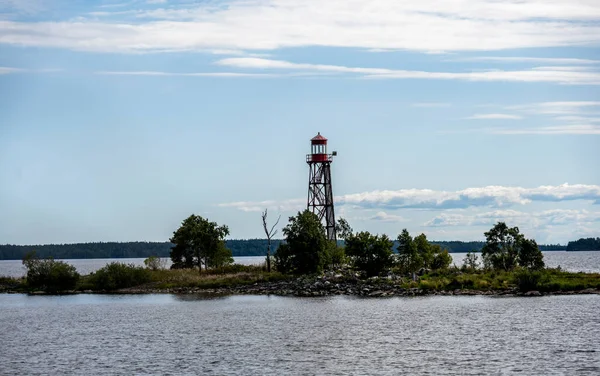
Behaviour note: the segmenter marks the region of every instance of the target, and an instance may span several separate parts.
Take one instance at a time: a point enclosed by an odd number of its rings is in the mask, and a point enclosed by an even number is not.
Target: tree
[[[432,270],[447,269],[453,261],[452,257],[446,249],[442,249],[439,245],[430,244],[432,251],[433,257],[430,265],[429,266]]]
[[[277,220],[270,230],[268,229],[267,222],[267,209],[264,209],[266,210],[262,213],[262,217],[263,227],[268,240],[267,249],[267,271],[271,273],[271,241],[272,237],[276,235],[277,231],[275,228],[279,222],[279,221],[281,217],[280,215]]]
[[[535,241],[526,239],[520,232],[518,227],[509,228],[504,222],[498,222],[494,227],[484,234],[486,237],[486,242],[482,250],[482,255],[485,266],[489,268],[500,269],[507,271],[514,269],[518,265],[533,269],[544,268],[543,256]]]
[[[347,237],[345,250],[347,255],[353,260],[354,266],[358,269],[364,271],[369,276],[373,276],[378,275],[390,268],[393,263],[393,251],[392,253],[393,242],[385,235],[373,235],[368,232],[361,232],[357,234]]]
[[[190,215],[173,234],[173,236],[169,241],[175,245],[171,248],[171,259],[173,263],[172,268],[189,268],[198,267],[200,273],[203,264],[205,268],[212,267],[220,267],[233,261],[230,250],[225,247],[224,239],[229,233],[229,228],[225,225],[220,226],[215,222],[210,222],[206,219],[197,215]]]
[[[522,239],[522,242],[520,246],[518,257],[518,261],[520,266],[533,270],[543,269],[545,265],[543,259],[543,255],[537,244],[535,240],[531,239]]]
[[[402,268],[407,272],[415,272],[423,266],[423,261],[417,249],[417,246],[407,230],[403,229],[397,240],[399,244],[397,248],[398,252],[398,256],[399,262]]]
[[[290,217],[288,225],[282,230],[286,238],[286,245],[281,244],[275,255],[278,269],[281,271],[281,264],[287,265],[287,272],[299,274],[308,274],[322,271],[324,267],[329,262],[328,247],[325,229],[316,215],[308,210],[302,212],[298,212],[297,216]]]
[[[434,250],[432,246],[428,241],[425,234],[420,234],[413,239],[417,252],[422,263],[422,267],[426,267],[427,268],[431,267],[432,262],[434,257]],[[442,249],[438,245],[438,250]]]
[[[80,276],[75,267],[62,261],[56,261],[51,257],[44,259],[40,259],[36,256],[36,252],[33,251],[26,254],[22,261],[23,265],[27,268],[26,280],[28,286],[50,292],[56,292],[60,291],[71,290],[75,288]]]
[[[336,234],[337,234],[337,238],[346,240],[345,239],[353,235],[353,230],[345,219],[340,217],[337,222],[335,226]]]

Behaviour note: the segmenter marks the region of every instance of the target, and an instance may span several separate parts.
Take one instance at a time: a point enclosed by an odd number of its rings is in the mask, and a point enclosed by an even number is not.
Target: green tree
[[[369,276],[373,276],[378,275],[387,270],[392,266],[393,262],[393,250],[392,252],[393,242],[385,235],[373,235],[368,232],[362,232],[347,237],[345,250],[347,255],[351,258],[355,267],[360,270],[365,272]]]
[[[422,267],[430,268],[433,261],[434,255],[434,249],[427,239],[425,234],[420,234],[413,239],[414,245],[415,243],[416,250],[422,263]],[[436,249],[440,249],[439,245]]]
[[[299,274],[308,274],[322,271],[325,266],[329,263],[328,244],[324,228],[317,216],[308,210],[305,210],[290,218],[287,226],[283,230],[286,242],[285,246],[281,245],[277,250],[275,257],[278,266],[278,270],[283,271],[281,268],[284,264],[288,272]]]
[[[406,229],[403,229],[397,240],[399,244],[397,248],[398,253],[398,257],[399,263],[402,269],[406,272],[415,272],[423,266],[423,261],[420,255],[415,242]]]
[[[543,269],[545,265],[543,259],[543,255],[537,244],[535,240],[531,239],[522,239],[521,242],[518,255],[518,261],[520,266],[533,270],[538,270]]]
[[[446,249],[442,249],[439,245],[430,244],[431,248],[431,253],[433,256],[429,267],[434,270],[445,269],[449,267],[452,262],[452,257]]]
[[[293,272],[294,266],[292,260],[293,260],[293,256],[290,249],[289,244],[281,242],[279,245],[273,257],[276,270],[283,274],[287,274]]]
[[[26,280],[28,286],[50,292],[56,292],[70,290],[74,289],[80,277],[74,266],[61,261],[56,261],[51,257],[44,259],[38,259],[34,250],[26,254],[22,261],[23,265],[27,268]]]
[[[336,233],[338,239],[342,239],[344,240],[353,235],[353,230],[349,224],[345,219],[340,217],[337,222],[335,226]]]
[[[183,221],[180,227],[174,232],[170,242],[174,244],[171,250],[171,259],[173,263],[172,268],[188,268],[197,267],[201,272],[203,264],[205,268],[212,267],[219,267],[234,262],[230,251],[225,246],[224,239],[229,233],[229,228],[225,225],[220,226],[215,222],[210,222],[206,219],[197,215],[191,215]]]
[[[517,265],[533,269],[539,269],[544,267],[543,256],[535,241],[526,239],[520,232],[518,227],[509,228],[504,222],[498,222],[494,227],[484,234],[486,237],[486,242],[482,250],[482,255],[485,267],[504,270],[506,271],[514,269]]]

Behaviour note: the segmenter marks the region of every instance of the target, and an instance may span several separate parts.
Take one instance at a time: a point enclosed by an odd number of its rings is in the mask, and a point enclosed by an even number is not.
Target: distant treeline
[[[168,242],[96,242],[90,243],[38,245],[0,245],[0,260],[21,260],[27,252],[35,250],[38,257],[44,258],[50,256],[59,259],[121,258],[145,258],[150,256],[169,257],[172,243]],[[267,239],[244,239],[242,240],[226,240],[226,245],[232,252],[232,256],[265,256],[267,244]],[[541,251],[566,250],[572,251],[581,250],[600,250],[600,238],[590,238],[588,239],[581,239],[575,242],[569,242],[569,246],[559,245],[539,245]],[[485,242],[473,241],[469,242],[455,241],[432,241],[433,244],[438,244],[452,253],[480,252]],[[274,251],[282,240],[272,239],[272,250]],[[338,241],[338,245],[342,245],[344,241]],[[394,252],[397,246],[395,241]]]
[[[600,238],[581,238],[580,240],[574,241],[569,242],[567,246],[567,251],[593,251],[600,250]]]

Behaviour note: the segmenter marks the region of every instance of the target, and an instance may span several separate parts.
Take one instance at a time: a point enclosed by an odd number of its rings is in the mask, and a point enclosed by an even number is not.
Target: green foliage
[[[448,268],[452,262],[452,258],[447,250],[443,250],[437,245],[432,245],[433,251],[433,258],[430,266],[432,270],[444,269]]]
[[[191,215],[183,221],[181,225],[173,234],[173,236],[170,240],[174,245],[172,248],[170,256],[173,263],[171,268],[190,268],[197,267],[201,270],[203,264],[206,268],[211,267],[220,267],[229,263],[233,262],[231,251],[226,248],[224,242],[224,238],[229,234],[229,230],[226,225],[218,226],[216,222],[210,222],[206,219],[197,215]]]
[[[401,269],[405,272],[414,272],[418,270],[423,267],[423,261],[418,251],[417,246],[413,239],[407,230],[404,228],[397,238],[398,246],[397,248],[398,252],[398,262]]]
[[[452,259],[447,250],[443,249],[437,244],[432,243],[428,241],[425,234],[421,234],[413,239],[405,228],[397,238],[398,246],[398,257],[400,269],[405,272],[415,272],[422,268],[431,269],[444,269],[448,268],[452,261]]]
[[[276,269],[281,272],[299,274],[308,274],[322,271],[325,266],[331,262],[328,253],[328,242],[324,228],[316,215],[306,209],[304,212],[298,212],[297,216],[290,217],[288,225],[283,229],[283,233],[286,237],[286,245],[281,244],[277,250],[275,256]]]
[[[421,267],[427,268],[431,265],[434,256],[432,247],[428,241],[425,234],[422,233],[413,239],[417,252],[421,261]]]
[[[292,272],[294,267],[292,261],[294,257],[288,244],[284,243],[280,243],[274,255],[274,266],[276,270],[282,273],[287,274]]]
[[[567,251],[596,251],[600,250],[600,237],[595,238],[581,238],[578,240],[569,242],[567,246]]]
[[[352,260],[355,268],[365,272],[369,276],[373,276],[378,275],[387,270],[393,265],[393,251],[392,253],[393,242],[385,235],[372,235],[368,232],[361,232],[354,235],[350,235],[346,240],[346,245],[345,249],[346,253]]]
[[[330,263],[333,268],[339,268],[347,263],[347,258],[345,250],[345,247],[339,246],[332,242],[328,242],[328,251]]]
[[[337,222],[335,226],[336,234],[338,239],[348,239],[353,234],[353,230],[345,219],[340,217]]]
[[[518,227],[509,228],[504,222],[498,222],[494,227],[484,234],[486,237],[486,243],[482,250],[482,255],[485,267],[495,269],[501,269],[506,271],[514,269],[518,265],[532,269],[540,269],[544,267],[543,256],[534,240],[525,239],[524,235],[520,233]]]
[[[538,246],[535,240],[531,239],[526,239],[521,239],[518,256],[518,262],[520,266],[533,270],[538,270],[543,269],[545,265],[543,259],[543,255]]]
[[[150,256],[144,260],[144,263],[146,267],[152,270],[156,270],[165,269],[166,265],[166,261],[157,256]]]
[[[52,258],[42,259],[37,258],[35,252],[29,252],[22,261],[27,269],[26,281],[29,287],[43,290],[49,292],[56,292],[70,290],[74,289],[80,277],[74,266],[61,261],[56,261]]]
[[[94,290],[114,290],[124,288],[132,287],[144,284],[151,280],[151,273],[148,269],[132,264],[127,264],[116,262],[112,262],[95,272],[91,273],[88,279],[88,282]]]

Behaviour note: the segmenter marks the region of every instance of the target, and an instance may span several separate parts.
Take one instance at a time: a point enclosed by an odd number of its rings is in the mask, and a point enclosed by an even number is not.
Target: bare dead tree
[[[264,209],[266,210],[262,213],[262,217],[263,227],[268,241],[267,250],[267,268],[268,272],[271,272],[271,241],[272,237],[276,235],[278,231],[274,229],[277,225],[281,217],[281,215],[280,214],[276,222],[271,228],[270,230],[268,229],[267,220],[267,209]]]

